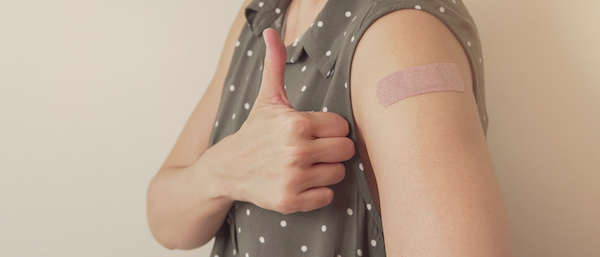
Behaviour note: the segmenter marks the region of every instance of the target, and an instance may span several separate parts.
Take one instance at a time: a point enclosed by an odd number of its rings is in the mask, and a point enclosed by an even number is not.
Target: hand
[[[347,121],[337,114],[326,112],[299,112],[294,110],[287,98],[284,88],[284,75],[286,59],[286,50],[277,32],[269,28],[262,33],[267,46],[261,88],[248,118],[237,133],[225,138],[219,147],[227,148],[217,151],[226,166],[217,174],[228,198],[252,203],[263,208],[286,214],[311,211],[328,205],[333,200],[333,192],[328,186],[341,182],[345,175],[345,168],[341,162],[348,160],[354,155],[354,144],[347,136],[349,129]]]

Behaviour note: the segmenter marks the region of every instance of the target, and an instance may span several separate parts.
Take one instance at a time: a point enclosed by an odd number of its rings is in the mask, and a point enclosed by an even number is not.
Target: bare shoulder
[[[411,9],[392,12],[376,20],[367,30],[359,42],[353,59],[352,78],[353,84],[368,84],[372,85],[387,75],[398,70],[418,65],[434,63],[453,63],[459,68],[468,93],[472,94],[472,77],[468,59],[461,45],[452,32],[445,24],[432,14],[422,11]]]
[[[477,138],[483,135],[477,114],[477,106],[473,92],[472,72],[467,55],[462,46],[449,28],[440,20],[432,14],[422,11],[411,9],[392,12],[376,20],[366,31],[358,43],[352,63],[351,78],[351,89],[353,110],[360,132],[367,132],[380,133],[378,126],[386,125],[380,119],[389,116],[400,117],[404,115],[405,119],[414,119],[414,115],[425,116],[432,118],[438,116],[454,121],[462,120],[461,124],[451,123],[457,130],[462,129],[472,131]],[[386,108],[380,105],[376,98],[376,86],[381,79],[394,72],[416,66],[436,63],[451,63],[457,67],[463,82],[464,94],[459,94],[448,92],[421,95],[405,99]],[[447,106],[454,106],[455,116],[449,116]],[[407,126],[401,125],[397,130],[411,130]],[[436,135],[421,134],[422,136],[431,138]],[[430,129],[434,134],[438,130]],[[479,141],[486,139],[482,136]],[[403,123],[398,119],[399,124]]]

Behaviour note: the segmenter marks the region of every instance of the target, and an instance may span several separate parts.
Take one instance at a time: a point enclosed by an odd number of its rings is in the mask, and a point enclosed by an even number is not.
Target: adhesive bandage
[[[429,93],[443,91],[455,91],[464,92],[464,84],[462,80],[461,75],[457,67],[452,63],[436,63],[412,67],[397,71],[385,77],[378,82],[376,88],[376,97],[380,104],[386,107],[394,103],[409,97]]]

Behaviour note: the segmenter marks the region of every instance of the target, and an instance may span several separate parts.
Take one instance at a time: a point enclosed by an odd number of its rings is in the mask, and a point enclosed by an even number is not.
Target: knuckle
[[[342,144],[340,149],[344,151],[344,155],[346,161],[347,160],[351,158],[355,155],[355,145],[353,141],[349,138],[347,138],[347,137],[343,139],[341,144]]]
[[[303,212],[307,212],[315,210],[326,206],[330,204],[333,200],[334,195],[333,190],[327,187],[325,187],[320,190],[318,194],[312,197],[310,204],[307,204],[301,207],[299,211]]]
[[[300,174],[297,172],[290,172],[285,176],[283,184],[284,188],[284,189],[288,190],[293,189],[297,187],[301,184],[302,180],[303,180],[301,174]]]
[[[336,128],[338,128],[342,134],[347,135],[349,132],[349,124],[346,119],[345,119],[341,116],[336,114],[336,117],[338,118],[335,119],[336,123]]]
[[[295,134],[303,135],[309,133],[311,128],[311,122],[309,117],[303,113],[295,113],[295,114],[288,117],[284,122],[284,127],[286,131]]]
[[[334,183],[336,183],[336,184],[344,180],[346,174],[346,170],[344,165],[340,163],[336,164],[335,163],[333,174]]]
[[[293,213],[297,211],[297,209],[296,205],[297,205],[295,198],[291,196],[288,194],[283,194],[276,199],[275,204],[275,211],[279,212],[283,214],[288,214]]]
[[[329,204],[333,201],[334,194],[332,189],[328,188],[325,188],[328,190],[323,190],[322,196],[319,202],[320,203],[318,207],[323,207]]]
[[[289,147],[288,150],[289,151],[288,156],[291,165],[299,165],[310,156],[311,152],[310,148],[307,144],[303,143],[298,143],[294,145]]]

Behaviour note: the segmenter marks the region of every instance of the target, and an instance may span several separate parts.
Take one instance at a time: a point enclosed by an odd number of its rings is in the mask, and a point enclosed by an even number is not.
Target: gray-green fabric
[[[375,20],[391,12],[403,9],[418,9],[432,14],[446,24],[461,43],[470,60],[473,76],[474,90],[482,126],[485,132],[487,128],[487,120],[484,96],[483,64],[480,43],[475,25],[463,3],[459,0],[329,0],[311,27],[291,45],[287,46],[287,62],[285,76],[285,86],[288,98],[297,111],[325,111],[338,113],[349,122],[351,129],[349,137],[356,142],[350,94],[350,75],[351,61],[358,42],[363,34]],[[357,149],[355,157],[345,163],[346,177],[341,183],[331,186],[335,193],[333,202],[326,207],[310,212],[285,215],[260,208],[248,202],[235,202],[217,235],[211,257],[241,256],[245,257],[312,256],[348,257],[353,256],[385,256],[384,235],[381,218],[371,196]],[[268,27],[281,31],[282,21],[291,0],[254,0],[246,9],[247,24],[241,32],[223,89],[221,102],[211,138],[210,145],[237,131],[246,119],[260,88],[265,47],[261,32]]]

